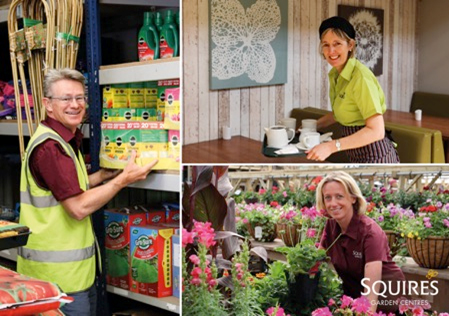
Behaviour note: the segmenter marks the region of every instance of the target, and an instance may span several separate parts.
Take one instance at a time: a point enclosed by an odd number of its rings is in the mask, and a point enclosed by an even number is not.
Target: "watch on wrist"
[[[336,138],[335,145],[337,149],[337,151],[340,151],[341,149],[341,145],[339,139],[337,139]]]

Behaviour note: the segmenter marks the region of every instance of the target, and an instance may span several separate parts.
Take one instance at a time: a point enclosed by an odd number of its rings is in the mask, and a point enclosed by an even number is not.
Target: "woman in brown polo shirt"
[[[327,253],[332,263],[343,282],[343,290],[345,295],[355,298],[365,295],[370,302],[372,311],[380,310],[384,312],[398,311],[397,300],[405,291],[399,289],[399,295],[390,295],[398,292],[397,286],[401,287],[406,282],[397,282],[405,279],[404,275],[399,267],[392,261],[386,235],[376,222],[364,214],[366,207],[366,202],[355,180],[348,174],[344,172],[334,172],[323,179],[319,184],[316,191],[317,209],[326,211],[330,218],[327,222],[320,244],[322,248],[328,249]],[[385,283],[375,281],[384,281]]]

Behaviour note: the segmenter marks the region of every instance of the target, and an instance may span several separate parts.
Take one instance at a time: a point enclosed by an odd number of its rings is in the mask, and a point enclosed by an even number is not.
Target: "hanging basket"
[[[253,197],[251,198],[246,198],[243,200],[247,203],[245,204],[252,204],[259,203],[259,199],[257,197]]]
[[[289,247],[294,247],[296,244],[301,242],[301,225],[294,224],[290,225],[286,224],[277,224],[276,228],[277,230],[277,234],[279,239],[283,240],[284,244]]]
[[[391,257],[393,258],[397,253],[400,247],[400,246],[398,243],[398,235],[395,231],[391,230],[384,230],[384,233],[385,231],[387,237],[390,250]]]
[[[436,269],[446,269],[449,265],[449,238],[441,237],[429,237],[423,240],[419,240],[414,238],[407,238],[406,244],[409,253],[415,261],[420,267]]]
[[[247,223],[246,225],[251,236],[254,240],[264,242],[272,242],[277,236],[276,230],[276,226],[274,223],[270,224],[261,224],[263,225],[256,223]],[[256,227],[261,227],[262,229],[262,235],[261,237],[257,236],[256,238]]]

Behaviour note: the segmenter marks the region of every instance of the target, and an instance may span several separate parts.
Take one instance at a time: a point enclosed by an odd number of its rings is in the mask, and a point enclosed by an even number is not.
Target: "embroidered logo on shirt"
[[[339,94],[339,97],[342,99],[346,98],[345,97],[345,92],[341,93],[343,94]]]
[[[353,255],[355,258],[362,259],[362,253],[360,252],[356,252],[358,251],[353,250]]]

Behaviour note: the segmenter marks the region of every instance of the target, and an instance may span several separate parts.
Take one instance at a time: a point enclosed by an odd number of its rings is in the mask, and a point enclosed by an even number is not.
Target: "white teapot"
[[[282,148],[288,145],[289,142],[293,139],[295,135],[295,131],[293,129],[285,127],[285,126],[276,125],[268,128],[265,128],[265,132],[267,137],[267,147],[278,148]],[[292,135],[289,139],[288,135],[288,132],[292,130]]]

